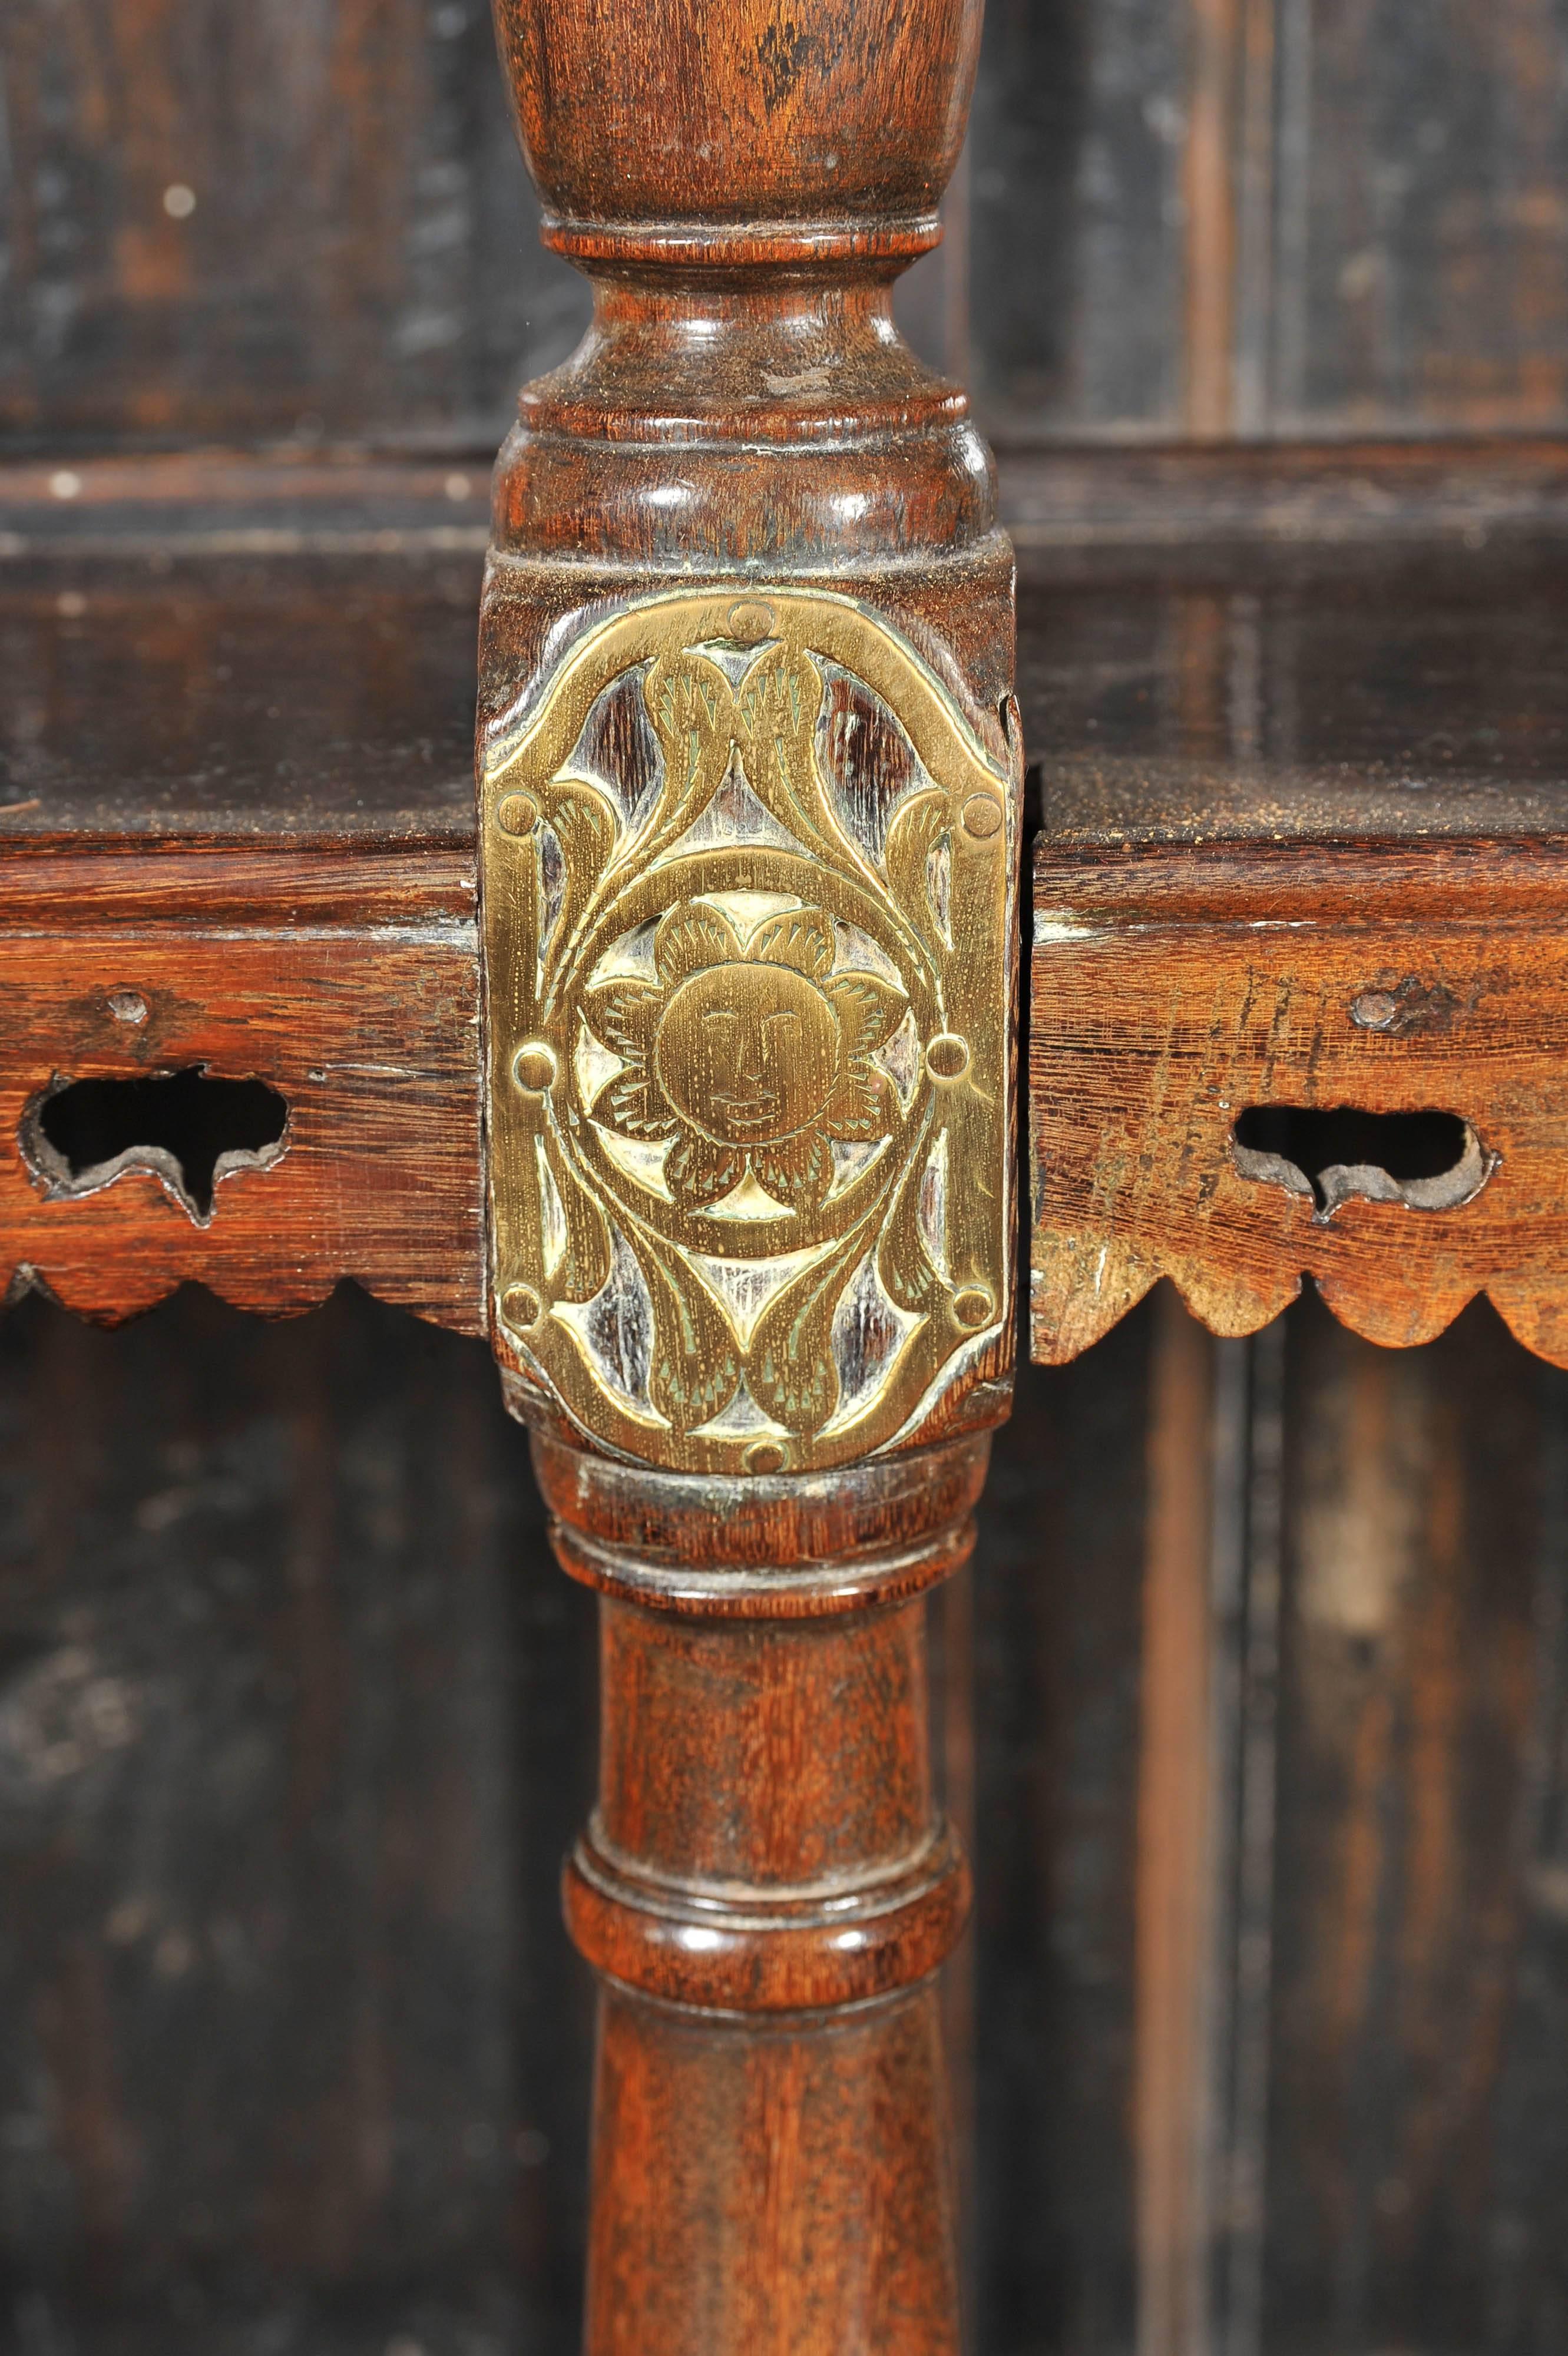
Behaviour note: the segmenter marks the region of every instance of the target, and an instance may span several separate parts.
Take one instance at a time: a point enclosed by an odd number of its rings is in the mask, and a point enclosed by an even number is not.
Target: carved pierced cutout
[[[243,1171],[264,1171],[279,1159],[285,1148],[289,1108],[281,1094],[259,1080],[216,1079],[196,1066],[172,1074],[88,1079],[57,1085],[34,1099],[24,1115],[20,1140],[25,1161],[55,1202],[95,1194],[133,1171],[152,1174],[197,1226],[207,1226],[214,1215],[218,1185]]]
[[[1327,1225],[1343,1204],[1357,1199],[1431,1212],[1458,1209],[1478,1195],[1498,1159],[1484,1148],[1472,1124],[1455,1114],[1433,1110],[1376,1113],[1349,1107],[1321,1108],[1288,1106],[1249,1107],[1239,1118],[1232,1132],[1232,1157],[1242,1178],[1279,1185],[1315,1201],[1315,1221]]]

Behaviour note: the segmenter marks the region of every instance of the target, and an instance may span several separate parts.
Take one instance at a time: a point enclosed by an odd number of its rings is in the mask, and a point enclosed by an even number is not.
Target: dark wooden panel
[[[1305,421],[1395,430],[1560,426],[1568,412],[1568,22],[1551,0],[1502,0],[1482,10],[1460,4],[1413,8],[1398,0],[1274,0],[1280,46],[1273,428],[1286,431]]]
[[[483,1331],[478,1005],[471,866],[447,854],[356,857],[305,851],[134,851],[56,857],[26,848],[12,851],[0,926],[0,988],[7,1011],[0,1086],[0,1293],[38,1286],[76,1312],[109,1321],[140,1312],[192,1278],[245,1309],[287,1316],[323,1302],[342,1276],[461,1332]],[[181,1149],[199,1144],[187,1121],[156,1137],[143,1103],[128,1134],[99,1132],[76,1159],[48,1135],[49,1092],[70,1083],[133,1084],[183,1073],[270,1087],[276,1119],[261,1160],[255,1138],[231,1130],[213,1144],[252,1151],[252,1161],[214,1169],[211,1195],[183,1183]]]
[[[433,2356],[571,2348],[585,2057],[580,1987],[556,1927],[554,1869],[587,1784],[592,1627],[545,1558],[530,1477],[481,1347],[427,1333],[349,1292],[297,1325],[263,1330],[191,1292],[118,1335],[93,1333],[34,1301],[0,1323],[0,1872],[6,1881],[0,2069],[0,2327],[16,2347],[107,2356],[381,2356],[401,2334]],[[1412,2348],[1436,2356],[1557,2356],[1565,2305],[1565,1612],[1560,1527],[1568,1496],[1568,1406],[1482,1310],[1424,1351],[1385,1355],[1345,1336],[1309,1301],[1290,1315],[1284,1676],[1267,2080],[1265,2331],[1227,2344],[1287,2356]],[[1139,2308],[1137,2104],[1137,1822],[1149,1707],[1144,1649],[1151,1303],[1072,1368],[1029,1373],[997,1455],[977,1559],[979,2294],[983,2352],[1125,2351]],[[1265,1610],[1250,1549],[1236,1637]],[[1244,2026],[1235,2017],[1206,2065],[1230,2079]],[[1209,1803],[1220,1836],[1243,1786],[1222,1781]],[[1238,1956],[1220,1943],[1212,1963],[1221,2010]],[[1216,1584],[1215,1663],[1231,1643]],[[1242,1962],[1257,1978],[1255,1901]]]
[[[557,1865],[592,1786],[593,1606],[549,1562],[523,1435],[504,1416],[484,1345],[430,1333],[346,1290],[319,1315],[263,1329],[192,1291],[119,1334],[95,1333],[34,1299],[0,1323],[0,2340],[9,2348],[111,2356],[500,2356],[522,2346],[561,2356],[574,2344],[585,2125],[586,1987],[557,1922]]]
[[[1003,437],[1163,431],[1197,435],[1560,430],[1568,415],[1568,27],[1550,0],[1414,8],[1391,0],[1121,0],[1113,9],[1067,0],[995,0],[975,106],[972,254],[972,377]]]
[[[1173,1748],[1154,1653],[1162,1548],[1157,1399],[1150,1343],[1183,1331],[1170,1302],[1151,1302],[1049,1392],[1026,1386],[989,1504],[979,1580],[981,2229],[983,2351],[1230,2350],[1236,2355],[1557,2356],[1568,2318],[1567,1851],[1568,1604],[1563,1529],[1568,1505],[1568,1377],[1533,1364],[1482,1304],[1426,1348],[1386,1353],[1345,1333],[1310,1297],[1258,1342],[1219,1347],[1208,1468],[1208,1657],[1187,1665],[1208,1700]],[[1175,1829],[1173,1784],[1206,1768],[1208,1886],[1194,1890],[1204,1974],[1184,2028],[1179,1969],[1134,1901],[1141,1781],[1145,1832]],[[1190,2103],[1162,2149],[1150,2098],[1174,2070]],[[1166,2024],[1163,2053],[1133,2036],[1145,2006]],[[1195,2300],[1185,2333],[1171,2294],[1185,2279]]]
[[[1063,846],[1191,834],[1549,831],[1568,806],[1568,669],[1562,653],[1563,457],[1560,447],[1498,445],[1467,472],[1449,449],[1183,462],[1168,455],[1024,462],[1002,471],[1010,519],[1025,540],[1018,669],[1028,755],[1044,770],[1047,830]],[[48,468],[0,475],[0,519],[17,552],[0,570],[0,830],[6,834],[241,835],[470,842],[477,546],[480,478],[459,471],[460,498],[447,498],[445,470],[211,460],[81,466],[70,501],[48,498]]]
[[[265,555],[188,553],[167,541],[134,556],[68,552],[0,565],[0,830],[12,834],[312,836],[471,841],[478,555],[352,548]]]
[[[1032,1303],[1036,1355],[1053,1361],[1077,1355],[1162,1273],[1174,1277],[1189,1306],[1215,1333],[1250,1334],[1279,1314],[1310,1272],[1337,1315],[1368,1339],[1401,1347],[1438,1334],[1478,1290],[1488,1294],[1520,1342],[1568,1365],[1568,1100],[1559,1093],[1568,1053],[1568,972],[1562,961],[1562,909],[1568,876],[1558,848],[1441,845],[1419,852],[1352,845],[1319,857],[1272,847],[1235,864],[1194,851],[1163,862],[1133,857],[1086,890],[1047,862],[1039,867],[1030,1062],[1036,1218]]]
[[[991,0],[972,122],[969,196],[971,358],[968,377],[982,402],[988,429],[999,434],[1176,427],[1183,396],[1183,243],[1178,199],[1186,84],[1186,9],[1160,0]]]
[[[321,1314],[268,1332],[190,1292],[118,1335],[92,1333],[35,1301],[0,1323],[0,1855],[7,1885],[0,2073],[0,2257],[17,2348],[381,2356],[400,2332],[433,2356],[571,2346],[586,2064],[580,1987],[557,1927],[554,1873],[590,1774],[592,1612],[547,1562],[522,1439],[503,1419],[482,1350],[419,1330],[346,1290]],[[1131,2187],[1126,2132],[1143,1491],[1135,1481],[1108,1503],[1077,1468],[1141,1446],[1143,1320],[1081,1367],[1027,1376],[1023,1415],[1004,1439],[982,1551],[982,2284],[997,2348],[1059,2319],[1063,2348],[1122,2345],[1132,2301]]]
[[[1240,585],[1259,569],[1259,548],[1287,548],[1294,563],[1331,570],[1344,565],[1347,551],[1440,550],[1447,571],[1499,538],[1513,547],[1560,536],[1568,512],[1568,443],[1549,437],[1449,437],[1416,441],[1338,439],[1294,442],[1162,443],[1140,448],[1113,444],[1004,448],[999,461],[1002,519],[1038,581],[1067,573],[1169,562],[1176,551]]]
[[[572,272],[536,247],[537,211],[512,137],[483,0],[330,0],[319,9],[273,0],[237,9],[222,0],[14,0],[0,22],[0,80],[5,91],[5,198],[0,215],[0,430],[61,440],[295,437],[307,443],[328,434],[467,435],[494,448],[520,377],[563,356],[586,316],[586,293]]]
[[[1342,1334],[1315,1305],[1293,1315],[1287,1379],[1286,1529],[1265,2346],[1273,2356],[1409,2348],[1447,2356],[1555,2356],[1568,2329],[1568,1986],[1563,1509],[1568,1376],[1531,1366],[1487,1310],[1474,1308],[1444,1340],[1419,1353],[1384,1354]]]
[[[974,110],[972,162],[948,207],[953,245],[900,305],[922,351],[975,384],[993,428],[1004,435],[1557,429],[1568,417],[1568,132],[1563,24],[1547,0],[1508,0],[1487,11],[1293,0],[993,0]],[[586,288],[536,243],[537,206],[517,156],[481,0],[301,10],[279,0],[237,13],[216,0],[83,0],[61,17],[41,0],[17,0],[0,28],[7,135],[0,246],[0,432],[48,444],[379,435],[494,447],[519,380],[562,358],[587,317]]]
[[[1015,1416],[995,1440],[976,1560],[977,1910],[979,2348],[1001,2356],[1036,2348],[1077,2356],[1129,2348],[1136,2312],[1135,2163],[1133,2155],[1135,1896],[1143,1590],[1147,1494],[1144,1472],[1152,1312],[1144,1308],[1088,1357],[1065,1370],[1021,1369]]]
[[[1568,816],[1568,670],[1560,623],[1568,564],[1563,540],[1487,539],[1484,524],[1473,535],[1388,548],[1305,542],[1265,550],[1197,543],[1160,553],[1026,556],[1020,604],[1020,695],[1029,758],[1040,767],[1046,838],[1052,852],[1134,843],[1552,834]]]

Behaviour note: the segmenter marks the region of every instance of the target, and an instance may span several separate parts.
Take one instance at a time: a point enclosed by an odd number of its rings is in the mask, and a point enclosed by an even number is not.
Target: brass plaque
[[[500,1359],[604,1449],[671,1468],[740,1473],[829,1466],[916,1438],[958,1387],[1008,1364],[1013,1261],[1010,1035],[1017,846],[1016,794],[935,674],[897,631],[848,598],[782,591],[667,595],[622,610],[578,637],[482,764],[481,826],[493,1333]]]

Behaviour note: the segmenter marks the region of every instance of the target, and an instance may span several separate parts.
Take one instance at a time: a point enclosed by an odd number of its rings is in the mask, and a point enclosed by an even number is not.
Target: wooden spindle
[[[566,367],[529,389],[498,467],[481,634],[479,769],[492,1333],[510,1405],[529,1420],[563,1566],[602,1593],[603,1719],[600,1801],[565,1873],[568,1923],[602,1980],[587,2332],[592,2356],[933,2356],[961,2344],[943,2058],[933,1976],[963,1925],[967,1869],[930,1787],[923,1599],[961,1561],[1011,1373],[1013,997],[1020,753],[1012,703],[1013,575],[988,458],[959,391],[927,372],[892,327],[892,281],[939,233],[934,211],[961,139],[979,27],[979,0],[816,0],[708,11],[659,0],[612,24],[598,0],[498,0],[498,23],[526,153],[548,206],[545,236],[594,280],[594,327]]]
[[[564,1568],[602,1590],[603,1719],[600,1804],[565,1873],[568,1924],[607,1986],[598,2053],[588,2345],[595,2350],[955,2348],[954,2237],[943,2066],[933,1974],[963,1924],[968,1879],[954,1838],[933,1806],[925,1696],[925,1592],[967,1557],[989,1442],[982,1436],[804,1483],[786,1476],[750,1483],[745,1501],[714,1496],[711,1482],[596,1462],[542,1437],[534,1449]]]

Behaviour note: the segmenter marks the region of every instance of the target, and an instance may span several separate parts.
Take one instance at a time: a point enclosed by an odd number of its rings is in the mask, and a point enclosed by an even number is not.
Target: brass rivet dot
[[[540,813],[537,802],[525,793],[511,793],[503,798],[496,811],[497,823],[503,832],[515,837],[523,837],[532,832],[539,820]]]
[[[990,1290],[983,1286],[971,1286],[960,1290],[954,1298],[953,1312],[958,1323],[969,1330],[978,1329],[989,1322],[993,1312],[993,1301]]]
[[[726,626],[731,637],[739,644],[755,644],[771,634],[774,626],[773,609],[763,601],[740,601],[731,607],[726,617]]]
[[[961,820],[964,830],[970,836],[978,840],[986,840],[995,835],[1002,827],[1002,810],[997,801],[989,795],[976,794],[966,802],[961,812]]]
[[[744,1460],[747,1472],[756,1474],[769,1474],[780,1472],[785,1461],[785,1449],[777,1441],[764,1440],[753,1442],[746,1451]]]
[[[932,1077],[940,1081],[951,1082],[961,1078],[970,1067],[970,1051],[968,1044],[961,1035],[942,1033],[931,1040],[926,1051],[927,1067]]]
[[[545,1042],[534,1041],[526,1043],[517,1051],[512,1066],[514,1081],[525,1092],[536,1094],[548,1090],[557,1078],[558,1066],[554,1050]]]
[[[133,990],[119,990],[110,994],[106,1001],[110,1012],[117,1022],[132,1026],[138,1026],[147,1020],[149,1011],[146,1000],[138,992]]]
[[[1352,1002],[1349,1010],[1352,1022],[1359,1027],[1375,1031],[1390,1028],[1400,1012],[1399,1002],[1391,993],[1380,991],[1370,991],[1360,993]]]
[[[501,1297],[500,1305],[502,1316],[508,1324],[519,1330],[526,1330],[535,1325],[541,1317],[542,1305],[538,1293],[526,1285],[513,1284],[506,1289]]]

